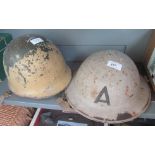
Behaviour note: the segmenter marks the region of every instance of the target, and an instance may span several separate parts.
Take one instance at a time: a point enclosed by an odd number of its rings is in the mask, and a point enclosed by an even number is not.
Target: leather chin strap
[[[75,111],[74,110],[69,104],[65,94],[62,95],[62,96],[57,99],[57,104],[58,102],[61,107],[62,107],[62,111],[65,113],[78,113]]]

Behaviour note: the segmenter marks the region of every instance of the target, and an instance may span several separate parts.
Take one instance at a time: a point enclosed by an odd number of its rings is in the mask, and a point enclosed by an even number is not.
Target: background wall
[[[43,29],[33,29],[23,30],[25,29],[15,30],[17,29],[10,30],[4,29],[6,30],[0,30],[0,33],[5,32],[10,33],[14,36],[12,37],[15,38],[23,34],[30,34],[28,33],[38,34],[42,35],[53,41],[61,50],[64,56],[67,61],[72,61],[84,59],[86,57],[91,53],[97,51],[104,49],[117,49],[128,54],[130,57],[136,61],[142,61],[144,57],[144,53],[148,43],[149,37],[150,39],[151,30],[132,30],[122,29],[114,30],[110,29],[98,30],[100,29],[94,30],[85,30],[73,30],[75,29],[67,30],[57,30],[51,29],[53,30]]]

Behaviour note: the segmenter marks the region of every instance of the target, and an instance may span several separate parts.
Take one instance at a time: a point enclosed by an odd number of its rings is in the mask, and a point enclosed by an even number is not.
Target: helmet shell
[[[66,95],[69,102],[72,107],[78,112],[84,116],[90,119],[95,120],[100,122],[115,123],[125,122],[133,119],[139,116],[143,112],[145,111],[149,104],[150,98],[150,90],[146,82],[140,76],[137,68],[132,59],[125,54],[121,52],[113,50],[106,50],[104,51],[96,52],[91,55],[82,63],[66,91]]]
[[[67,86],[71,79],[71,72],[70,68],[66,65],[65,61],[61,53],[57,47],[50,41],[39,35],[35,35],[32,34],[28,35],[24,35],[13,40],[7,47],[4,52],[3,59],[3,63],[7,77],[9,86],[11,91],[20,96],[32,98],[46,98],[55,95],[61,91]]]

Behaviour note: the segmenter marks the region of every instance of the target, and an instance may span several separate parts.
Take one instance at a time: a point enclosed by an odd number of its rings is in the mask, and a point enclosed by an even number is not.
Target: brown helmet
[[[50,41],[39,35],[35,35],[29,34],[31,35],[24,35],[15,39],[9,44],[4,52],[3,59],[3,63],[7,77],[9,86],[11,91],[20,96],[32,98],[44,98],[55,95],[61,91],[67,86],[71,79],[71,70],[66,64],[62,55],[58,48]]]
[[[106,50],[104,51],[98,52],[91,55],[83,62],[73,78],[71,82],[66,91],[66,95],[69,103],[74,109],[74,110],[78,112],[82,115],[90,119],[101,122],[106,123],[120,123],[132,120],[137,117],[146,110],[150,102],[150,91],[149,87],[143,78],[139,76],[139,73],[136,66],[132,60],[128,56],[121,52],[112,50]]]

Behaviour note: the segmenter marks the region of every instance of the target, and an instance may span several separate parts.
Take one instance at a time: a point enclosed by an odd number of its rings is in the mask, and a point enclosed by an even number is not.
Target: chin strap
[[[0,105],[3,104],[4,100],[5,99],[12,95],[12,93],[9,89],[8,91],[6,91],[1,95],[0,96]]]
[[[76,112],[75,112],[73,108],[69,105],[67,98],[65,94],[62,95],[62,96],[57,99],[57,104],[58,102],[61,107],[62,107],[62,111],[65,113],[78,113]]]

